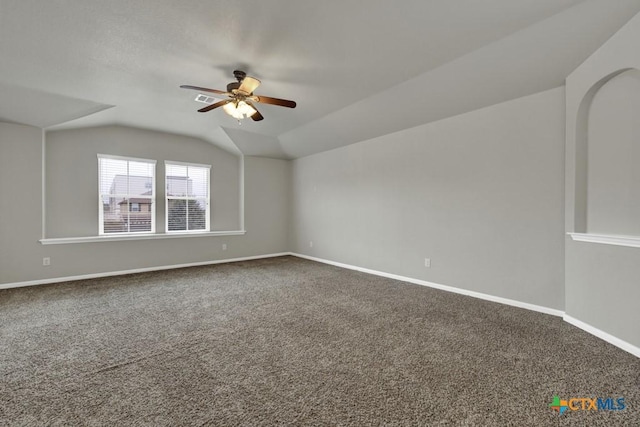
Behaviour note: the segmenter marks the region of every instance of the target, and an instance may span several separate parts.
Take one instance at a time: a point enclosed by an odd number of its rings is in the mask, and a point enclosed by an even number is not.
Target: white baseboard
[[[640,358],[640,347],[634,346],[634,345],[612,335],[577,319],[565,314],[563,320],[595,336]]]
[[[501,297],[439,284],[422,280],[379,271],[314,257],[295,253],[291,253],[291,255],[302,258],[327,264],[358,271],[379,276],[420,285],[481,299],[504,304],[561,317],[564,315],[564,311]]]
[[[159,266],[81,275],[54,278],[20,282],[0,284],[0,289],[6,289],[88,279],[181,268],[254,260],[291,255],[297,257],[335,266],[401,281],[420,285],[503,304],[561,317],[567,322],[599,338],[640,358],[640,348],[566,314],[561,310],[546,307],[482,293],[439,284],[422,280],[356,266],[296,253],[290,252],[282,252],[252,256],[182,264]]]
[[[351,265],[310,256],[296,253],[290,253],[290,255],[314,261],[375,275],[420,285],[486,300],[513,306],[556,316],[562,317],[564,321],[573,325],[637,357],[640,357],[640,348],[601,330],[585,323],[566,314],[564,311],[495,296],[439,284],[426,281]]]
[[[6,289],[56,283],[97,278],[114,276],[138,273],[165,270],[189,267],[209,265],[245,261],[268,258],[291,255],[288,251],[281,253],[277,253],[235,258],[215,260],[200,262],[180,264],[149,267],[118,271],[114,271],[62,277],[10,283],[0,284],[0,289]]]

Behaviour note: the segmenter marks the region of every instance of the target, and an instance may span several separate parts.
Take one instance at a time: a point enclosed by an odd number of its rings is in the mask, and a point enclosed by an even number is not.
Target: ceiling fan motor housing
[[[234,73],[234,75],[238,81],[238,82],[242,82],[242,81],[246,76],[246,72],[239,70],[234,70],[233,75]]]

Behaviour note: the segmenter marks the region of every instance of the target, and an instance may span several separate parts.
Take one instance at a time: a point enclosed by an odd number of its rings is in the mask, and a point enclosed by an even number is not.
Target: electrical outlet
[[[312,248],[313,246],[313,241],[310,241],[309,243],[309,247]]]
[[[431,262],[430,258],[425,258],[424,263],[424,264],[426,268],[430,268],[431,266]]]
[[[227,250],[227,244],[225,243],[226,244],[222,244],[222,250],[225,251]]]
[[[51,260],[50,257],[44,257],[42,263],[43,266],[49,266],[51,264]]]

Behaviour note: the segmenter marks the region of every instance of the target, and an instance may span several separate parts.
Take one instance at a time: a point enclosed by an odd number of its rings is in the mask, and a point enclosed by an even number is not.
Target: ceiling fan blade
[[[295,108],[297,105],[295,101],[288,100],[269,97],[263,96],[255,96],[251,99],[258,102],[286,107],[291,108]]]
[[[264,119],[264,118],[261,114],[257,109],[254,104],[248,101],[245,101],[246,103],[256,110],[256,114],[255,112],[251,117],[252,120],[255,121],[260,121]]]
[[[223,100],[216,103],[209,105],[198,110],[198,112],[205,113],[203,112],[207,112],[224,105],[230,102],[230,100]]]
[[[213,89],[188,85],[182,85],[179,87],[186,89],[190,89],[200,91],[208,92],[212,93],[225,95],[229,95],[229,93],[224,91]]]
[[[257,79],[249,76],[246,76],[241,82],[240,86],[238,89],[238,91],[246,95],[251,95],[257,87],[261,84],[260,80]]]

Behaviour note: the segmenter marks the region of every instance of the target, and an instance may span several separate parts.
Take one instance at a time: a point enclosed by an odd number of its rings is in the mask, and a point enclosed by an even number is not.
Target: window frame
[[[164,163],[165,168],[164,173],[164,183],[165,221],[165,234],[191,234],[210,233],[211,215],[210,204],[211,206],[211,165],[169,160],[165,160]],[[200,230],[169,230],[169,200],[186,200],[187,227],[188,229],[188,200],[202,200],[204,197],[188,196],[169,196],[167,191],[168,187],[168,165],[183,166],[187,167],[187,178],[189,166],[190,167],[206,169],[207,175],[206,198],[204,198],[206,203],[205,218],[205,228]]]
[[[152,159],[148,159],[125,156],[103,154],[97,153],[98,163],[98,229],[98,236],[118,236],[141,235],[156,234],[156,167],[157,161]],[[152,165],[151,194],[150,196],[133,195],[134,197],[148,199],[150,200],[150,206],[151,226],[150,230],[138,231],[108,232],[104,232],[104,211],[103,196],[110,196],[110,193],[101,193],[101,181],[103,169],[102,159],[109,160],[116,160],[132,162],[146,163]],[[127,192],[126,197],[130,199],[133,196]],[[129,176],[129,166],[127,163],[127,176]],[[131,225],[129,221],[128,225],[129,229]]]

